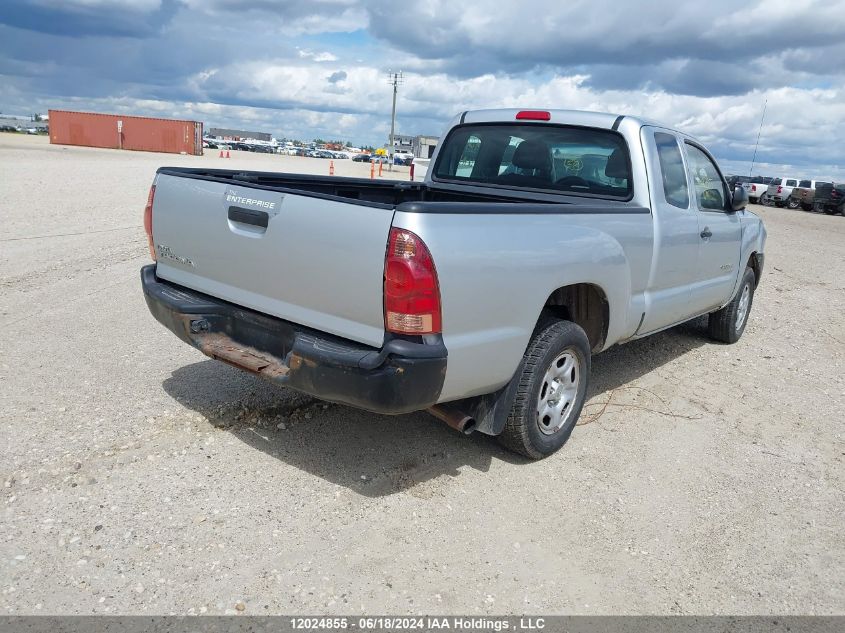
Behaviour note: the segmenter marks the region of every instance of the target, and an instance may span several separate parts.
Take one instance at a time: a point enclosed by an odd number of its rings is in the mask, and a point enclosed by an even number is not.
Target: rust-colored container
[[[203,126],[202,122],[109,114],[53,110],[49,110],[49,122],[50,142],[54,144],[73,145],[108,148],[198,155],[202,155],[202,138]]]

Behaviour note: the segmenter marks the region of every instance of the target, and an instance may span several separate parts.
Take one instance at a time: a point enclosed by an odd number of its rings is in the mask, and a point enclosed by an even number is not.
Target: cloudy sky
[[[386,142],[392,97],[386,71],[402,69],[406,75],[398,102],[398,132],[440,134],[451,115],[467,109],[494,107],[539,107],[584,109],[636,114],[678,127],[709,144],[728,172],[748,173],[764,102],[768,102],[754,173],[845,178],[845,0],[745,0],[623,2],[619,0],[535,0],[531,2],[428,0],[3,0],[0,10],[0,112],[24,115],[53,107],[198,119],[211,126],[248,128],[294,138],[329,137],[376,145]]]

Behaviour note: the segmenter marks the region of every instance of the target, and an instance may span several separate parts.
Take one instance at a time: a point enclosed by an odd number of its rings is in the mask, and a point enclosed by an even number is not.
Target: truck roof
[[[647,125],[669,128],[668,126],[634,116],[611,113],[573,110],[540,108],[514,108],[510,109],[491,109],[467,111],[455,118],[464,123],[470,123],[516,121],[517,112],[532,111],[548,112],[550,116],[549,120],[543,122],[567,124],[612,129],[617,129],[623,119],[628,124],[632,123],[638,126]]]

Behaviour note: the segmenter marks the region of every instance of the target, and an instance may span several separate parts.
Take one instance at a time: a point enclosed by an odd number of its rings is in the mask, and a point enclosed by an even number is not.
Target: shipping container
[[[154,118],[111,114],[49,110],[49,120],[50,142],[56,144],[173,153],[182,153],[192,155],[202,155],[203,123],[194,121]]]

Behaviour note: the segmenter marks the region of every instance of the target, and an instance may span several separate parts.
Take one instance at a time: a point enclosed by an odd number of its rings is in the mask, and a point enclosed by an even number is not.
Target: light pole
[[[392,172],[394,161],[393,155],[394,151],[395,123],[396,111],[396,102],[398,85],[403,84],[403,75],[402,71],[395,72],[389,71],[389,83],[391,83],[393,87],[392,112],[391,117],[391,123],[389,143],[388,154],[388,159],[389,163],[388,168]]]

